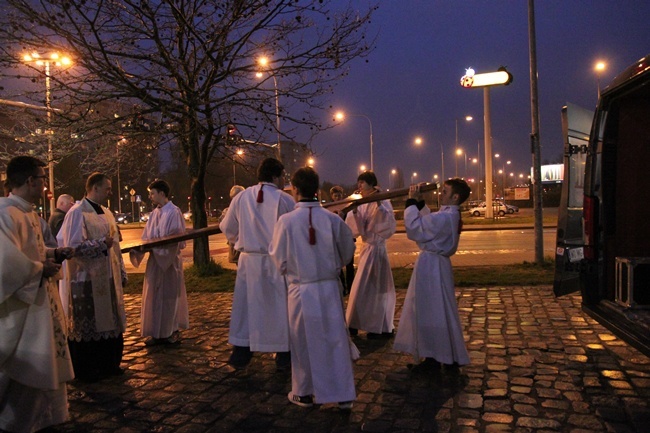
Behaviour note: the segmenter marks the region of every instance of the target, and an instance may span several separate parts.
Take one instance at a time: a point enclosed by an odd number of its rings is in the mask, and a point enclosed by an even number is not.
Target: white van
[[[565,172],[558,218],[554,288],[557,296],[580,290],[582,295],[582,306],[587,313],[620,337],[650,356],[650,208],[646,208],[650,192],[650,55],[636,62],[616,77],[602,93],[595,114],[570,104],[561,111],[565,138],[564,159]]]

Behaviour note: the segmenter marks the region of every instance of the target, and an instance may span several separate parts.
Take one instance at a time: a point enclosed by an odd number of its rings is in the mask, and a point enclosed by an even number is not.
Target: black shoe
[[[423,373],[439,371],[441,367],[441,364],[433,358],[425,358],[425,360],[419,364],[416,365],[412,364],[408,364],[407,367],[412,373]]]
[[[121,376],[125,374],[125,369],[118,367],[117,367],[113,369],[107,373],[111,376]]]
[[[451,364],[443,364],[445,372],[447,372],[451,374],[458,374],[460,371],[460,367],[458,363],[455,362]]]
[[[392,337],[393,337],[393,332],[375,333],[369,333],[371,332],[367,333],[367,338],[370,339],[388,339]]]
[[[291,367],[291,359],[290,352],[277,352],[275,360],[276,360],[276,370],[279,372],[283,372],[290,371]]]
[[[234,346],[233,351],[228,361],[229,365],[236,369],[242,369],[246,367],[250,362],[252,358],[252,353],[249,347],[238,346]]]
[[[299,396],[295,395],[291,392],[289,392],[287,396],[289,401],[294,404],[299,406],[302,407],[308,408],[313,406],[313,397],[311,396]]]
[[[352,336],[357,336],[358,334],[358,329],[354,328],[349,328],[349,334]]]

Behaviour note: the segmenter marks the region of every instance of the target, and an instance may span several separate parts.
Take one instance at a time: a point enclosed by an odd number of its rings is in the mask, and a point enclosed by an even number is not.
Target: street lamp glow
[[[392,169],[391,172],[391,174],[395,175],[397,172],[397,170],[396,169]]]
[[[315,162],[314,158],[310,158],[307,160],[307,164],[309,167],[313,167],[315,163]]]
[[[364,165],[360,165],[360,167],[359,167],[361,172],[367,171],[366,170],[366,166]]]
[[[465,117],[465,120],[468,121],[472,121],[473,119],[473,117],[469,115]]]
[[[414,140],[415,145],[417,145],[417,146],[421,145],[423,141],[421,137],[416,137]]]
[[[606,63],[601,61],[600,61],[596,63],[594,69],[598,72],[604,71],[606,67]]]

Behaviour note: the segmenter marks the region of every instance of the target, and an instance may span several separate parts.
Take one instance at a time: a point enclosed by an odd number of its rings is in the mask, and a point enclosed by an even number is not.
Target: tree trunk
[[[205,210],[205,200],[204,173],[199,173],[197,177],[192,177],[191,192],[191,204],[193,227],[194,229],[207,227],[207,216]],[[210,260],[209,243],[207,236],[194,239],[193,246],[193,259],[195,265],[204,265],[208,264]]]

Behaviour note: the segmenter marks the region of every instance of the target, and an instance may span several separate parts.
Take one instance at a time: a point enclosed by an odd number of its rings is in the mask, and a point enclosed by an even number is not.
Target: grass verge
[[[553,283],[554,263],[552,258],[547,257],[542,265],[526,262],[502,266],[488,266],[462,267],[454,269],[454,279],[457,287],[512,286],[524,286],[549,285]],[[213,262],[206,267],[209,269],[198,269],[194,266],[185,270],[185,282],[187,291],[209,293],[233,291],[237,271],[225,269]],[[396,289],[407,289],[413,269],[408,268],[393,268],[393,275]],[[129,274],[129,281],[127,286],[124,290],[126,294],[141,294],[144,274]]]

